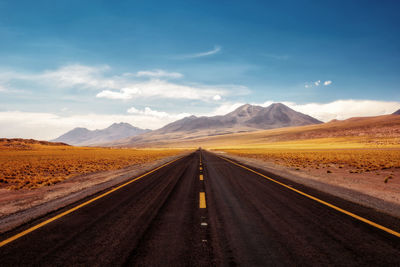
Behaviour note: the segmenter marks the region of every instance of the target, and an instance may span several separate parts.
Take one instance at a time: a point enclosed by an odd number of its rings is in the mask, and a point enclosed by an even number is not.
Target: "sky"
[[[388,114],[400,109],[400,1],[341,0],[329,1],[284,0],[274,1],[189,1],[89,1],[8,1],[0,0],[0,137],[17,137],[50,140],[76,127],[85,127],[92,130],[104,128],[115,122],[127,122],[142,128],[156,129],[166,124],[189,115],[203,116],[222,115],[246,103],[266,106],[274,102],[281,102],[296,110],[326,121],[357,116],[370,116]]]

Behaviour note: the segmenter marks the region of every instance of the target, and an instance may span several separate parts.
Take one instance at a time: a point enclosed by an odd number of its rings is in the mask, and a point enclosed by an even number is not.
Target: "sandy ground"
[[[31,220],[75,202],[79,200],[125,181],[133,177],[138,176],[167,162],[189,153],[184,153],[144,164],[135,165],[118,170],[93,173],[89,174],[76,176],[52,186],[42,187],[34,190],[22,189],[17,191],[4,189],[0,189],[0,233],[10,230]]]
[[[368,173],[353,173],[349,175],[349,168],[335,168],[332,173],[327,173],[327,169],[323,168],[317,170],[313,169],[298,170],[294,168],[290,168],[275,164],[271,162],[228,154],[224,152],[214,152],[225,157],[230,158],[255,167],[260,168],[298,183],[306,185],[342,198],[386,213],[400,218],[400,181],[398,175],[384,183],[384,178],[389,174],[393,174],[394,170],[380,171],[380,175],[376,175],[374,172]],[[397,172],[400,170],[395,170]]]

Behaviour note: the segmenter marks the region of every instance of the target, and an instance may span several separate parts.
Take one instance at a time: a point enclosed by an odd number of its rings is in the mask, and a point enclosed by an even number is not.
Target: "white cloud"
[[[123,88],[119,90],[106,90],[102,91],[95,96],[99,98],[120,99],[131,99],[140,97],[145,98],[154,97],[172,99],[180,99],[203,100],[205,101],[213,99],[217,95],[224,95],[228,94],[228,91],[224,89],[207,86],[193,85],[182,85],[163,80],[155,79],[143,82],[132,83],[130,88]]]
[[[321,80],[317,80],[317,81],[310,82],[306,82],[304,86],[305,88],[320,87],[321,85],[326,86],[333,84],[331,80],[326,80],[328,81],[321,82]]]
[[[216,95],[213,97],[213,101],[214,100],[218,101],[222,99],[220,95]]]
[[[97,94],[96,97],[101,98],[115,99],[126,100],[133,98],[135,96],[140,96],[142,95],[142,91],[140,89],[136,88],[123,88],[119,91],[116,91],[104,90]]]
[[[137,72],[136,76],[139,77],[144,77],[161,78],[163,77],[168,78],[182,78],[183,76],[183,74],[176,72],[167,72],[163,70],[157,69],[158,70],[148,71],[141,71]]]
[[[180,119],[186,117],[191,115],[188,113],[170,114],[166,112],[159,111],[153,110],[149,107],[145,107],[145,109],[143,110],[139,110],[134,107],[132,107],[128,109],[127,112],[131,114],[138,114],[153,117],[161,118]]]
[[[190,54],[178,57],[179,58],[196,58],[208,56],[216,54],[220,52],[221,51],[221,47],[217,45],[213,47],[215,48],[209,51],[198,53]]]

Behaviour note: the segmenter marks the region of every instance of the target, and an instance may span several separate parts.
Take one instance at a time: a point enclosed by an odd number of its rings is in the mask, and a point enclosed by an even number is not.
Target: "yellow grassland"
[[[182,152],[182,150],[166,149],[162,150],[158,149],[116,149],[100,148],[78,147],[59,145],[52,145],[30,144],[21,147],[18,143],[16,147],[10,146],[6,147],[0,145],[0,187],[6,187],[10,189],[33,188],[55,184],[73,176],[100,171],[120,169],[132,165],[146,163],[177,154]]]
[[[214,147],[214,149],[222,151],[239,156],[257,159],[301,170],[326,169],[328,173],[332,173],[339,169],[346,169],[348,174],[357,173],[367,173],[374,172],[379,175],[379,171],[390,172],[390,179],[396,173],[400,171],[400,148],[396,140],[380,140],[374,139],[373,143],[371,138],[369,142],[365,142],[365,139],[346,137],[348,138],[327,138],[307,140],[267,143],[255,145],[243,145],[220,147]]]

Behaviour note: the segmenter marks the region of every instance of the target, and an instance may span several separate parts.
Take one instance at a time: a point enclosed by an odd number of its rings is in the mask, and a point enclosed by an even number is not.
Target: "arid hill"
[[[40,141],[32,139],[28,139],[16,138],[14,139],[0,138],[0,150],[28,150],[32,149],[33,145],[54,146],[68,146],[68,144],[57,142]]]

